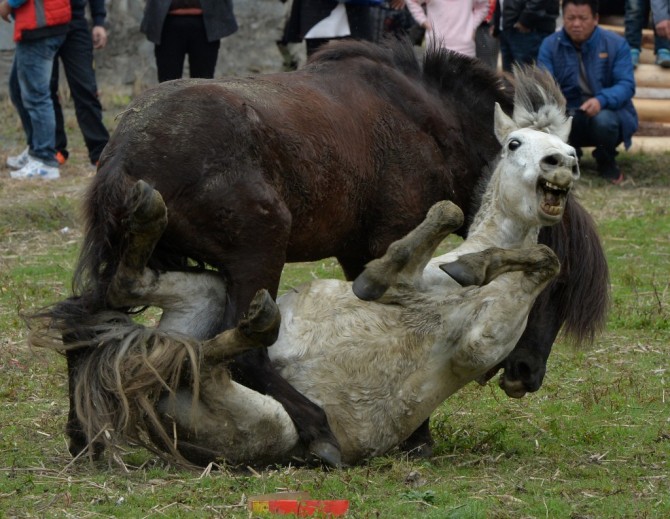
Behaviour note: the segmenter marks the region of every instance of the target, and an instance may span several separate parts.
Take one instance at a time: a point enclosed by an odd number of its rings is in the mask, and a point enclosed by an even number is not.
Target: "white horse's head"
[[[529,67],[515,69],[514,74],[516,85],[513,117],[509,117],[496,103],[494,119],[495,134],[502,147],[496,171],[498,196],[505,211],[530,222],[535,222],[540,225],[552,225],[561,220],[564,211],[568,193],[580,175],[577,156],[574,148],[566,143],[570,132],[572,120],[565,115],[565,101],[555,82],[548,72]]]

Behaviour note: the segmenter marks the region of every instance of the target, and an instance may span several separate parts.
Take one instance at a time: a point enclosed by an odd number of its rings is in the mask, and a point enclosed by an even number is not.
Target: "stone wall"
[[[145,2],[141,0],[107,0],[109,41],[106,48],[95,52],[98,82],[101,89],[108,87],[129,87],[135,90],[156,83],[153,47],[139,31],[139,25]],[[282,61],[274,42],[279,38],[284,17],[285,5],[278,0],[234,0],[234,9],[240,28],[238,32],[222,41],[216,75],[244,75],[280,70]],[[0,20],[0,96],[7,96],[7,80],[13,55],[12,25]]]

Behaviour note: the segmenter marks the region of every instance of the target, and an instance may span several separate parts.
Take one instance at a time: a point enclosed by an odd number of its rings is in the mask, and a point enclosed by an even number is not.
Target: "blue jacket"
[[[590,38],[581,45],[582,57],[589,86],[603,109],[615,111],[621,125],[624,145],[630,148],[632,136],[638,127],[638,117],[632,102],[635,91],[635,81],[629,46],[625,39],[613,32],[596,27]],[[583,103],[582,94],[579,85],[579,62],[577,50],[563,29],[546,38],[541,45],[538,56],[538,64],[549,70],[557,81],[566,99],[568,110],[577,108]]]

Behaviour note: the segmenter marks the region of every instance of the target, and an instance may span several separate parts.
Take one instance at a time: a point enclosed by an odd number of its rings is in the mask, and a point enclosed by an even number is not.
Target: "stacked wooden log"
[[[654,47],[654,35],[652,29],[643,29],[640,62],[635,71],[636,87],[636,94],[633,100],[640,122],[640,128],[634,140],[650,137],[648,149],[652,146],[659,146],[670,152],[670,69],[664,69],[655,64]],[[602,27],[624,35],[624,26],[618,24],[605,25],[601,24]]]

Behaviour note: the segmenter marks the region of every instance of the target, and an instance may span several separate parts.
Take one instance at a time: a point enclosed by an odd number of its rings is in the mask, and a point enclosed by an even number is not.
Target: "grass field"
[[[130,447],[124,455],[92,463],[82,459],[72,464],[63,432],[68,403],[64,360],[53,352],[31,351],[26,345],[26,331],[19,313],[66,297],[82,231],[78,210],[79,197],[91,174],[71,110],[66,118],[73,151],[60,180],[48,183],[11,181],[6,168],[0,171],[0,517],[249,517],[245,504],[248,495],[286,490],[310,492],[315,499],[350,499],[349,517],[508,518],[670,518],[670,155],[623,155],[620,160],[628,179],[622,187],[612,187],[596,178],[592,159],[584,158],[578,196],[597,220],[610,265],[613,301],[607,329],[590,348],[577,351],[559,342],[552,353],[543,389],[520,400],[508,399],[494,382],[484,387],[470,385],[444,403],[432,416],[433,433],[437,442],[433,459],[413,461],[396,451],[358,467],[334,471],[287,466],[237,471],[223,466],[197,473],[169,465],[145,450]],[[0,158],[24,148],[18,120],[7,100],[0,100]],[[313,277],[339,277],[338,264],[332,260],[286,266],[282,290]],[[128,99],[106,95],[107,123],[110,127]]]

